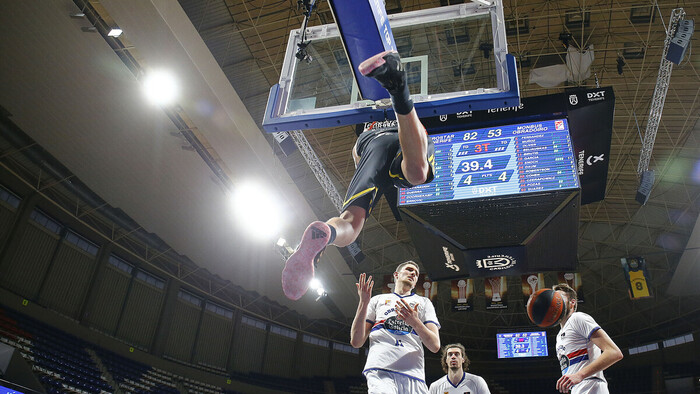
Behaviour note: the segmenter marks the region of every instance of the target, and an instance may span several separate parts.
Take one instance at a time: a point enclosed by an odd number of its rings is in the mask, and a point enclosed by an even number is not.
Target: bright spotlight
[[[313,289],[317,289],[323,290],[321,282],[316,278],[313,278],[309,283],[309,288]]]
[[[262,240],[271,240],[276,235],[278,235],[284,219],[284,215],[280,208],[280,203],[273,197],[277,195],[257,182],[244,182],[235,186],[235,189],[231,201],[235,217],[234,219],[247,234]]]
[[[280,237],[277,242],[276,244],[281,247],[285,245],[286,244],[286,240],[284,238]]]
[[[155,70],[146,74],[143,80],[143,87],[145,95],[152,103],[164,106],[172,104],[178,96],[178,89],[176,80],[172,73],[164,70]]]
[[[117,38],[118,37],[123,33],[122,29],[117,28],[113,28],[108,32],[108,36]]]
[[[316,291],[318,296],[322,296],[326,293],[324,289],[321,287],[317,288]]]

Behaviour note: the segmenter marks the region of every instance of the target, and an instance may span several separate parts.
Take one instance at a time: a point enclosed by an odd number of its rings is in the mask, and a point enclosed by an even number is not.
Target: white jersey
[[[592,362],[600,356],[602,352],[590,339],[591,337],[600,327],[590,315],[582,312],[574,312],[564,325],[558,334],[556,340],[556,352],[560,362],[562,374],[572,374],[577,372]],[[598,378],[605,382],[604,373],[600,371],[585,379]]]
[[[485,380],[480,376],[464,372],[461,380],[457,385],[453,385],[446,375],[431,384],[429,390],[429,394],[491,394]]]
[[[404,299],[412,309],[418,304],[418,317],[425,324],[434,324],[440,328],[433,304],[428,298],[413,294],[401,296],[395,293],[374,295],[370,300],[366,317],[366,321],[372,325],[369,337],[370,344],[367,359],[363,373],[370,370],[383,370],[399,373],[421,381],[425,381],[423,344],[420,338],[411,326],[396,316],[395,305],[400,299]]]

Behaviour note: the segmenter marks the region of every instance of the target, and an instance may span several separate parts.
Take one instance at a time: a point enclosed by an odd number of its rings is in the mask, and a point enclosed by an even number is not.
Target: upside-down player
[[[308,226],[296,251],[287,260],[282,276],[284,295],[296,301],[306,293],[309,283],[314,276],[314,267],[324,249],[330,244],[341,247],[349,245],[357,238],[367,217],[382,195],[395,192],[395,187],[410,187],[429,182],[434,178],[434,145],[418,117],[409,94],[405,71],[397,52],[385,51],[362,62],[358,68],[362,75],[376,79],[390,94],[398,125],[398,129],[372,128],[360,134],[352,151],[356,169],[346,195],[341,214],[325,222],[315,221]]]

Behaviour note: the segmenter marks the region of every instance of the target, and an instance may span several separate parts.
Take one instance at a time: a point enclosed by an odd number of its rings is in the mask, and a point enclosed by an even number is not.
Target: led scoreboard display
[[[432,182],[410,188],[400,188],[399,193],[399,206],[432,202],[438,202],[575,188],[580,187],[569,132],[567,119],[558,119],[439,134],[429,136],[435,144],[435,176]]]
[[[497,338],[498,358],[513,358],[536,357],[543,357],[548,356],[547,338],[545,330],[536,332],[497,333]]]

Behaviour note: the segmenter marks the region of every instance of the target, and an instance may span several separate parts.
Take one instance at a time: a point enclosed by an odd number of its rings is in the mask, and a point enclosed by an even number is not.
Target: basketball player
[[[369,394],[427,394],[428,390],[425,381],[423,344],[433,353],[437,353],[440,349],[439,325],[433,304],[428,298],[413,293],[419,274],[418,266],[411,260],[399,265],[393,275],[395,285],[393,293],[371,296],[373,284],[372,277],[361,274],[357,286],[360,299],[351,330],[351,345],[356,348],[363,346],[368,337],[370,341],[367,359],[363,372],[367,381]]]
[[[560,323],[561,328],[556,340],[556,352],[559,359],[563,376],[556,382],[556,388],[562,393],[570,392],[574,394],[605,394],[609,393],[606,380],[603,374],[604,370],[623,358],[623,354],[618,347],[601,327],[596,322],[591,316],[582,312],[576,312],[577,306],[577,296],[576,291],[566,284],[558,284],[552,288],[563,296],[565,306]]]
[[[382,194],[395,193],[397,187],[410,187],[429,182],[434,178],[434,146],[418,117],[409,94],[405,71],[397,52],[387,51],[363,61],[358,68],[361,74],[375,79],[389,92],[396,115],[398,128],[370,128],[359,136],[352,151],[356,170],[348,188],[341,214],[325,222],[315,221],[308,226],[296,251],[287,260],[282,276],[283,289],[286,296],[294,301],[306,294],[310,280],[314,277],[314,267],[327,245],[332,244],[341,247],[349,245],[358,237],[366,219]]]
[[[481,377],[467,372],[470,361],[466,354],[465,347],[459,343],[446,345],[442,350],[441,359],[442,368],[446,375],[431,384],[429,390],[429,394],[462,394],[466,393],[475,394],[491,394],[485,380]]]

